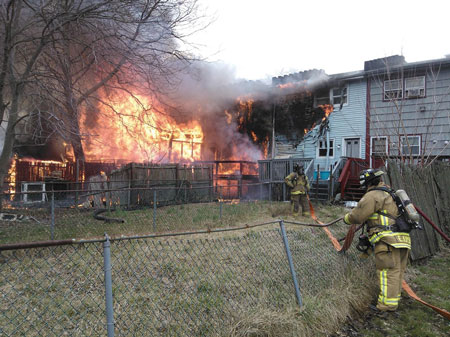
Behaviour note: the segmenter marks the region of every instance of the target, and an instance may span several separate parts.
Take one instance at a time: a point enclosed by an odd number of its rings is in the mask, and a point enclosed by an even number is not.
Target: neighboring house
[[[329,116],[324,118],[320,123],[310,130],[306,132],[302,142],[297,146],[297,155],[304,158],[314,158],[314,176],[317,177],[317,169],[319,169],[321,180],[329,178],[331,164],[334,167],[339,164],[342,157],[348,157],[366,159],[366,153],[365,149],[366,139],[366,81],[363,70],[341,74],[331,75],[327,86],[314,93],[314,102],[315,106],[322,106],[326,110],[332,108]]]
[[[386,58],[373,60],[365,62],[365,70],[369,95],[367,116],[370,121],[370,145],[368,151],[371,166],[376,167],[383,166],[385,158],[398,158],[404,162],[420,164],[426,164],[436,159],[450,161],[450,57],[433,60],[410,63],[405,62],[404,56],[392,56]]]
[[[364,62],[364,70],[332,75],[327,75],[327,79],[310,90],[313,100],[310,107],[291,111],[305,117],[311,117],[309,111],[316,112],[319,107],[326,111],[333,111],[322,119],[313,114],[316,124],[305,131],[296,144],[284,142],[291,147],[289,151],[282,151],[283,156],[273,156],[275,160],[290,158],[298,160],[302,159],[310,165],[307,174],[315,179],[327,180],[333,171],[332,193],[336,193],[336,186],[340,185],[342,198],[357,199],[359,186],[358,174],[361,169],[384,166],[386,159],[397,159],[407,163],[423,165],[435,160],[450,161],[450,57],[422,62],[407,63],[403,56],[392,56]],[[296,78],[293,74],[281,78],[287,83],[295,82]],[[305,127],[299,121],[295,126],[299,131]]]

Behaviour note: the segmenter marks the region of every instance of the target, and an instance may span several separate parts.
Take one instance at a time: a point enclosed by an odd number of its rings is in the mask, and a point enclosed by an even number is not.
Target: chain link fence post
[[[51,240],[54,240],[55,234],[54,236],[55,226],[55,207],[54,192],[52,192],[51,197],[51,223],[50,228],[51,236]]]
[[[288,241],[285,229],[284,222],[281,220],[279,223],[280,225],[282,237],[287,256],[289,264],[289,266],[294,285],[297,302],[300,307],[302,306],[302,300],[300,292],[297,278],[295,270],[293,263],[292,256],[290,250]]]
[[[104,267],[105,294],[106,304],[107,328],[107,337],[114,337],[114,328],[113,305],[112,282],[112,275],[110,246],[111,246],[109,238],[105,232],[105,240],[103,243]]]
[[[269,200],[271,206],[272,204],[272,182],[269,182]]]
[[[219,220],[222,220],[223,212],[223,200],[222,191],[218,191],[217,194],[218,192],[219,208]]]
[[[156,221],[157,203],[157,192],[155,188],[153,191],[153,229],[156,233]]]

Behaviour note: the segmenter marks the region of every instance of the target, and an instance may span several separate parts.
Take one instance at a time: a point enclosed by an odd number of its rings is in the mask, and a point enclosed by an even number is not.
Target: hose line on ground
[[[360,229],[363,225],[352,225],[348,231],[343,245],[341,249],[341,247],[337,239],[330,232],[327,227],[328,226],[342,219],[342,218],[337,219],[328,224],[324,224],[319,221],[315,215],[313,207],[308,197],[309,204],[310,208],[311,216],[313,220],[320,224],[323,229],[331,240],[336,250],[340,252],[345,252],[350,247],[354,237],[355,232]],[[420,298],[414,292],[406,282],[404,279],[402,282],[402,287],[410,297],[414,299],[420,303],[432,309],[444,317],[450,320],[450,313],[444,309],[434,306],[424,301]],[[448,238],[418,207],[414,205],[417,210],[433,227],[437,231],[448,241],[450,240]],[[341,242],[344,238],[339,240]]]

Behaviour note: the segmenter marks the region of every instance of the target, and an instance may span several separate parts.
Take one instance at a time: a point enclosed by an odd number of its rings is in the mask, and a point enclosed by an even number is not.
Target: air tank
[[[400,189],[395,192],[402,202],[408,215],[409,219],[417,223],[419,222],[420,217],[414,206],[405,191]]]

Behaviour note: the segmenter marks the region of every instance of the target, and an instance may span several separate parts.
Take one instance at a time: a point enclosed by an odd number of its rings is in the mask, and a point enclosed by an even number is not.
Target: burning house
[[[249,193],[249,184],[258,181],[258,160],[269,158],[281,158],[298,154],[297,147],[303,140],[306,132],[325,119],[333,109],[316,94],[326,85],[327,77],[324,72],[314,70],[274,79],[271,87],[258,82],[247,82],[226,86],[194,86],[191,82],[182,84],[177,97],[165,100],[158,100],[142,94],[127,95],[109,92],[99,99],[97,106],[83,110],[79,120],[84,161],[76,160],[71,146],[62,142],[50,142],[41,147],[41,153],[52,154],[49,158],[38,154],[33,147],[24,147],[13,161],[10,172],[10,191],[20,192],[40,181],[55,191],[56,182],[60,189],[78,189],[93,176],[103,172],[111,179],[124,181],[121,186],[154,185],[157,176],[149,171],[159,171],[166,166],[168,172],[175,167],[192,167],[191,171],[202,170],[209,164],[211,174],[201,175],[202,184],[209,179],[208,183],[216,187],[215,192],[226,198],[240,198]],[[136,174],[136,170],[132,173],[133,162],[148,173]],[[179,175],[169,173],[165,176],[177,180]],[[188,179],[191,186],[195,179],[194,174]]]

